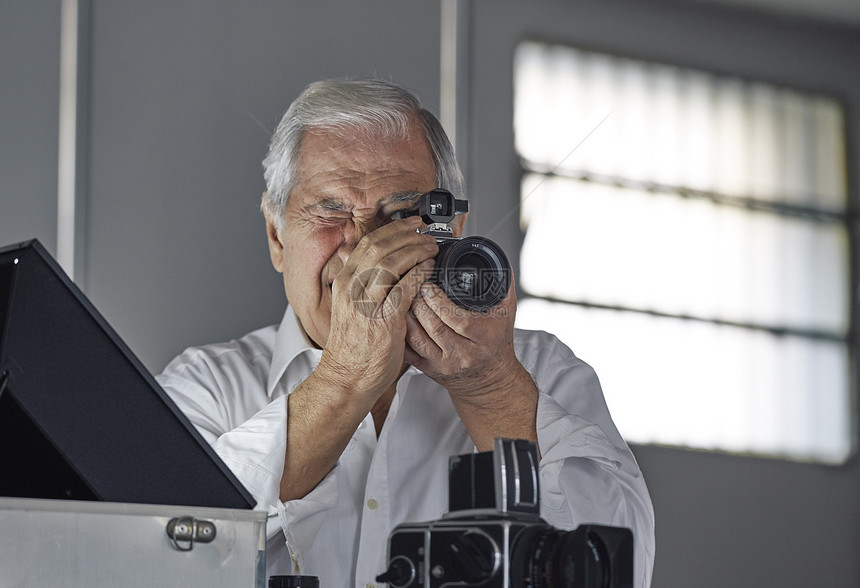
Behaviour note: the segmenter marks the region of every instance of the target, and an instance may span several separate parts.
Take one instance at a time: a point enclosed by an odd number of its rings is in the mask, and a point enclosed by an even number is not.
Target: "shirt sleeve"
[[[216,370],[204,354],[187,352],[169,365],[157,379],[161,385],[219,456],[257,501],[256,509],[268,512],[267,535],[270,544],[283,540],[294,565],[301,564],[301,554],[306,553],[322,522],[322,514],[337,502],[337,467],[304,498],[283,503],[279,498],[286,448],[288,396],[282,393],[270,401],[263,386],[247,373],[242,373],[242,364],[233,371],[223,356],[218,359]],[[243,395],[236,394],[236,390],[243,390]],[[283,532],[283,539],[278,539],[279,532]]]
[[[538,442],[541,453],[540,481],[541,485],[541,515],[552,527],[572,529],[582,524],[591,523],[631,528],[634,536],[634,572],[637,587],[650,586],[654,555],[654,515],[650,496],[635,458],[613,423],[604,399],[599,381],[593,369],[575,356],[566,346],[553,336],[545,333],[533,333],[519,348],[520,361],[532,375],[539,390],[537,421]]]

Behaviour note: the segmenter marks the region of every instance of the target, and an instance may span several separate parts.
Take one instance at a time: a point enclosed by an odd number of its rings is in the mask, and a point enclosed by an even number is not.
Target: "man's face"
[[[419,195],[436,187],[436,174],[429,146],[416,126],[410,133],[410,139],[344,139],[329,133],[306,133],[300,148],[297,182],[286,206],[284,230],[278,233],[270,219],[266,221],[273,266],[283,274],[286,295],[308,336],[320,347],[325,346],[329,334],[332,304],[332,282],[361,238],[389,221],[393,212],[408,207]]]

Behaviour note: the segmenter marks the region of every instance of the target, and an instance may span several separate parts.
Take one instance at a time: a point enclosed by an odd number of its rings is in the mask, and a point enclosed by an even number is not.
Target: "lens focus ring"
[[[511,283],[510,266],[503,250],[495,242],[483,237],[468,237],[461,239],[440,240],[439,245],[439,252],[436,259],[436,267],[433,281],[458,305],[469,310],[485,311],[499,304],[507,295]]]

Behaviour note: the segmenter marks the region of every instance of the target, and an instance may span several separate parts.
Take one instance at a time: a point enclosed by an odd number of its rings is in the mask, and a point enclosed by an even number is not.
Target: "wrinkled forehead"
[[[351,202],[353,207],[366,208],[381,198],[423,193],[436,186],[436,168],[427,142],[419,135],[419,139],[369,135],[365,133],[351,134],[315,131],[304,137],[299,157],[294,193],[303,201],[313,198],[332,200],[339,197]]]

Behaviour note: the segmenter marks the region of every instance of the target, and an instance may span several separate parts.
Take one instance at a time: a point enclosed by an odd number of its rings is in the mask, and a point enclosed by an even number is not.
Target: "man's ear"
[[[456,237],[462,237],[465,229],[466,218],[468,213],[455,216],[451,223],[453,236]]]
[[[271,261],[276,271],[283,273],[282,267],[284,255],[284,247],[276,224],[270,215],[268,208],[265,204],[262,208],[265,219],[268,244]],[[264,204],[267,199],[265,191],[263,196]]]

